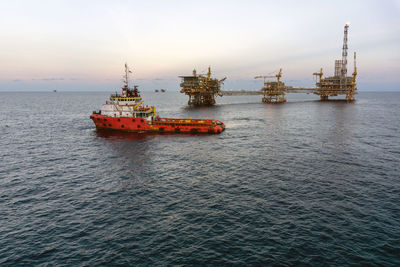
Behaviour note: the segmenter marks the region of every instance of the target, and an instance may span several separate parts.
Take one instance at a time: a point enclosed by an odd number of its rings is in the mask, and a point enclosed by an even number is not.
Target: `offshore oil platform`
[[[264,78],[264,85],[262,89],[258,91],[249,91],[245,90],[235,91],[222,91],[220,88],[226,78],[219,80],[211,77],[211,71],[209,66],[207,76],[201,75],[196,75],[195,69],[192,76],[179,76],[184,79],[181,84],[182,89],[180,92],[189,96],[188,104],[197,106],[204,105],[211,105],[215,104],[215,96],[258,95],[263,95],[262,102],[267,103],[282,103],[286,102],[285,94],[290,93],[312,93],[320,96],[321,101],[326,101],[330,97],[341,95],[346,95],[346,101],[355,101],[354,95],[357,94],[356,79],[357,74],[356,59],[356,54],[354,51],[354,70],[351,76],[347,76],[348,34],[349,23],[346,23],[344,29],[344,35],[342,53],[342,60],[335,60],[335,71],[334,76],[323,78],[323,72],[322,68],[317,72],[313,73],[317,80],[316,87],[310,88],[287,86],[281,81],[282,73],[282,68],[277,74],[272,76],[264,75],[254,76],[255,79]],[[268,78],[276,78],[276,81],[269,81]]]
[[[261,90],[263,93],[262,103],[282,103],[286,102],[286,98],[285,97],[287,88],[284,83],[279,80],[282,76],[282,69],[280,69],[279,73],[274,76],[256,76],[255,79],[262,78],[264,79],[264,86]],[[277,81],[275,81],[277,82],[265,80],[268,78],[273,78],[276,77]]]
[[[211,69],[209,66],[207,74],[197,74],[196,70],[193,70],[193,74],[190,76],[178,76],[183,79],[180,85],[182,88],[180,92],[185,94],[189,96],[188,105],[193,105],[197,106],[206,105],[211,105],[215,104],[215,96],[218,95],[222,96],[221,93],[220,88],[226,78],[226,77],[220,80],[211,77]]]
[[[313,73],[318,79],[316,84],[317,88],[314,93],[320,96],[321,100],[328,100],[328,96],[346,95],[346,101],[355,101],[354,95],[357,94],[356,79],[357,74],[356,61],[356,52],[354,52],[354,70],[352,76],[347,76],[347,53],[348,47],[347,43],[348,39],[348,33],[349,23],[346,23],[344,30],[344,36],[342,54],[342,60],[335,60],[335,73],[333,77],[322,78],[323,73],[321,68],[320,72]]]

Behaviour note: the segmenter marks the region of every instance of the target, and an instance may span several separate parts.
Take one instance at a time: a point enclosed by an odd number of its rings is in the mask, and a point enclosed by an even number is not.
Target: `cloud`
[[[40,79],[34,78],[31,80],[35,81],[61,81],[65,80],[65,79],[61,77],[59,78],[38,78]]]
[[[14,79],[13,82],[22,82],[24,80],[20,79]]]

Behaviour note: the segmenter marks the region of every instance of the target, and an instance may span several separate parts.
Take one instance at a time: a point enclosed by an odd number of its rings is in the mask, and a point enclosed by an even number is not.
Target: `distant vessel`
[[[57,92],[56,88],[55,90],[54,88],[53,92]]]
[[[157,89],[155,89],[155,92],[158,93],[160,91]]]
[[[107,129],[137,132],[156,132],[160,133],[164,132],[185,133],[197,133],[218,134],[225,130],[225,125],[221,121],[206,119],[197,119],[187,118],[183,119],[175,118],[161,118],[156,114],[156,110],[154,106],[150,106],[144,105],[137,86],[135,85],[132,90],[128,84],[128,77],[131,72],[125,63],[124,85],[122,88],[122,94],[114,94],[110,96],[110,101],[106,101],[99,112],[94,111],[90,117],[93,121],[97,129]]]
[[[166,90],[165,89],[161,89],[161,92],[166,92]]]

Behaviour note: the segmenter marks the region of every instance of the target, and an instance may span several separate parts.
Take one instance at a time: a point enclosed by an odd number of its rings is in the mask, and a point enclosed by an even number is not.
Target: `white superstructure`
[[[152,106],[143,105],[142,99],[139,93],[138,86],[136,86],[132,89],[129,88],[129,73],[131,73],[126,63],[125,65],[124,85],[122,88],[122,94],[115,94],[110,96],[110,100],[103,104],[99,114],[109,117],[121,117],[140,118],[144,118],[150,121],[154,119],[156,115],[156,109]]]
[[[151,117],[155,116],[156,114],[155,108],[151,106],[143,105],[141,97],[125,97],[117,95],[113,95],[110,97],[110,101],[107,101],[105,105],[103,103],[100,114],[105,116],[114,117],[121,117],[142,118],[146,118],[151,121]]]

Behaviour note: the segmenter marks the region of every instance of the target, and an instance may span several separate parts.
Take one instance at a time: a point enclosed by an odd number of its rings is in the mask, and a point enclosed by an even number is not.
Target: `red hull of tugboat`
[[[109,129],[123,131],[137,132],[178,133],[195,133],[218,134],[225,130],[225,126],[222,122],[215,120],[189,119],[179,119],[161,118],[154,121],[150,124],[143,118],[121,117],[116,117],[102,116],[104,115],[94,113],[90,117],[93,121],[97,129]]]

